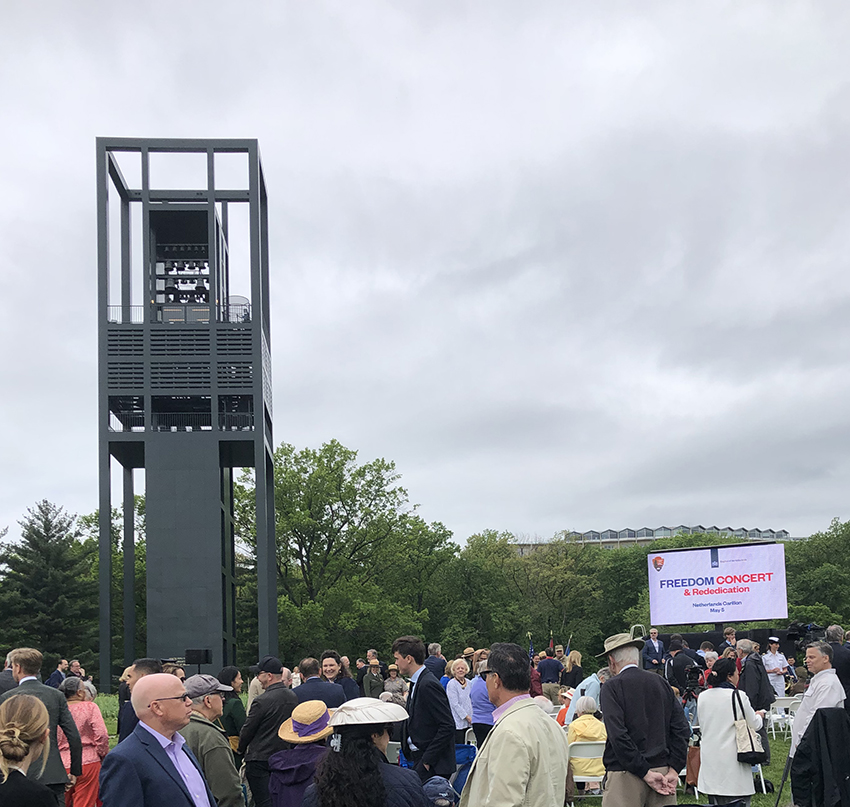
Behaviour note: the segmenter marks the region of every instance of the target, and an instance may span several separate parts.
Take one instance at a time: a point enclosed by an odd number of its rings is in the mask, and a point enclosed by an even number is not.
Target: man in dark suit
[[[662,672],[665,649],[663,642],[658,637],[658,630],[655,628],[651,628],[649,637],[646,641],[642,651],[642,659],[644,669],[651,670],[658,673]]]
[[[0,694],[4,693],[18,685],[12,674],[11,663],[11,651],[6,656],[4,669],[0,674]]]
[[[409,718],[403,725],[402,745],[405,756],[414,762],[414,768],[423,782],[436,775],[448,778],[456,771],[454,740],[455,725],[446,693],[440,683],[424,665],[426,647],[420,638],[412,636],[403,636],[394,641],[392,649],[400,673],[410,678],[410,691],[407,703]]]
[[[428,657],[424,660],[424,665],[439,681],[445,672],[446,660],[442,655],[441,645],[438,643],[432,643],[428,645]]]
[[[268,807],[271,803],[269,788],[270,774],[268,760],[274,754],[289,747],[278,735],[281,725],[290,718],[293,710],[299,702],[295,692],[289,688],[290,673],[275,656],[265,656],[252,669],[264,690],[252,703],[248,716],[241,730],[237,755],[244,755],[247,779],[257,807]],[[295,690],[303,688],[304,683]]]
[[[135,660],[133,665],[128,669],[126,682],[131,693],[136,682],[149,674],[158,674],[163,672],[162,664],[157,658],[141,658]],[[118,715],[117,724],[119,739],[119,744],[131,735],[139,721],[137,715],[132,706],[131,700],[127,700],[121,708]]]
[[[38,681],[37,676],[41,668],[43,657],[40,651],[32,648],[17,648],[10,653],[12,675],[18,686],[0,695],[0,703],[18,694],[33,695],[43,702],[47,709],[50,723],[50,746],[46,764],[40,773],[40,765],[32,765],[28,772],[28,778],[45,785],[55,794],[58,805],[64,805],[65,784],[73,784],[82,771],[82,745],[78,729],[68,708],[65,696],[57,690]],[[59,753],[57,741],[57,726],[61,726],[68,740],[71,758],[70,778],[66,772]]]
[[[64,680],[66,676],[65,672],[68,668],[68,661],[65,659],[60,659],[55,670],[51,674],[44,683],[47,685],[57,689]]]
[[[192,706],[184,685],[176,676],[158,673],[145,676],[135,682],[131,700],[139,720],[131,735],[104,758],[100,778],[100,798],[105,807],[216,807],[216,803],[198,764],[178,730],[189,723]]]
[[[340,707],[347,699],[344,689],[340,684],[324,681],[319,677],[320,665],[317,659],[309,657],[302,660],[299,665],[299,670],[302,677],[302,684],[293,690],[299,704],[311,700],[321,700],[330,708]]]
[[[641,807],[648,805],[675,805],[679,772],[685,767],[690,730],[682,709],[671,688],[662,678],[639,668],[641,650],[645,646],[642,639],[631,639],[629,634],[619,634],[605,639],[605,649],[599,657],[606,657],[613,676],[601,689],[601,704],[607,735],[603,761],[607,774],[605,802]]]
[[[832,667],[836,670],[836,674],[845,691],[844,708],[850,712],[850,649],[843,644],[844,638],[844,632],[842,627],[838,625],[832,625],[826,629],[825,641],[830,644],[833,650]]]

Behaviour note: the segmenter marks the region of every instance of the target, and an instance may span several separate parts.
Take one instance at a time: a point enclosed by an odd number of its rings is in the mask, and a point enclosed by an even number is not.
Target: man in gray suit
[[[73,784],[82,772],[82,744],[78,730],[62,693],[39,682],[37,676],[41,668],[43,657],[41,652],[32,648],[18,648],[10,652],[12,674],[18,685],[0,696],[2,702],[18,694],[34,695],[46,705],[50,722],[50,745],[48,757],[43,772],[39,775],[40,766],[32,765],[28,772],[28,777],[48,787],[55,794],[58,807],[64,807],[65,784]],[[69,744],[71,761],[70,768],[70,780],[65,770],[59,753],[57,741],[57,726],[61,726]]]

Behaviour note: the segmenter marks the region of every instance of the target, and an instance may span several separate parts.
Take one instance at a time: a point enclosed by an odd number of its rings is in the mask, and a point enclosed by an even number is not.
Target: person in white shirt
[[[792,728],[791,746],[789,756],[793,756],[815,712],[820,708],[843,707],[845,698],[845,692],[831,664],[833,653],[832,648],[827,642],[815,642],[807,646],[805,664],[812,678],[796,713]]]
[[[785,675],[788,670],[788,662],[786,658],[779,650],[779,641],[778,637],[772,636],[768,638],[769,651],[763,655],[762,659],[770,682],[778,697],[785,697]]]

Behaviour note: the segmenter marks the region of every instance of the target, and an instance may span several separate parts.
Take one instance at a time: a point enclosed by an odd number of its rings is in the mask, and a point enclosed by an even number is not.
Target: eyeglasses
[[[494,670],[485,670],[479,673],[481,677],[485,679],[486,681],[487,676],[493,674],[498,675],[498,673]]]
[[[187,699],[191,701],[192,699],[185,691],[182,695],[167,697],[153,699],[148,705],[148,709],[154,702],[172,700],[186,701]]]

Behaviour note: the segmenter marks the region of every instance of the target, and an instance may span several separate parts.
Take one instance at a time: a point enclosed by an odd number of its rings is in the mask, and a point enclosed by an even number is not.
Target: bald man
[[[104,758],[100,778],[100,797],[104,807],[215,807],[215,801],[198,764],[178,730],[188,725],[193,705],[181,680],[170,674],[150,674],[138,680],[133,687],[131,702],[139,721],[132,734]]]

